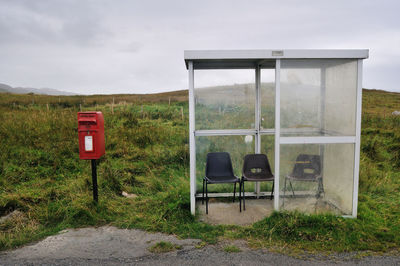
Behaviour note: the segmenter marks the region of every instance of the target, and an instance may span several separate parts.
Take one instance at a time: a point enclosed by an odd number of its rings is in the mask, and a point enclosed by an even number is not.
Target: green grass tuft
[[[182,246],[174,244],[170,242],[161,241],[157,243],[150,247],[149,246],[149,251],[153,253],[164,253],[173,251],[182,249]]]
[[[236,253],[241,252],[241,249],[233,245],[229,245],[224,247],[224,251],[230,253]]]

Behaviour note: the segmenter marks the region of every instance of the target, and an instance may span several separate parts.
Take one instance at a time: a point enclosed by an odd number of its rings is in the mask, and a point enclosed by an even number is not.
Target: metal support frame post
[[[325,107],[326,99],[326,67],[322,65],[321,69],[320,80],[320,87],[321,85],[320,92],[320,131],[321,133],[325,132],[325,111],[326,105]],[[324,161],[324,154],[325,146],[323,143],[319,148],[321,162],[321,173],[323,173]]]
[[[320,87],[321,85],[320,92],[320,128],[321,132],[324,132],[325,128],[325,111],[326,93],[326,67],[324,66],[321,67],[320,82]]]
[[[280,162],[280,69],[281,63],[280,59],[276,59],[275,78],[275,163],[274,178],[275,176],[274,185],[274,209],[279,212],[279,199],[280,195],[279,192]]]
[[[352,215],[353,219],[357,217],[358,196],[359,176],[360,154],[360,148],[361,126],[362,100],[362,69],[363,63],[362,59],[359,59],[357,65],[357,97],[356,120],[356,139],[355,143],[354,164],[354,172],[353,179],[354,177],[353,190],[353,198]]]
[[[190,159],[190,205],[191,213],[195,216],[196,198],[195,200],[196,186],[196,161],[195,138],[195,106],[194,99],[195,101],[194,90],[194,73],[193,62],[189,60],[188,64],[189,80],[189,137]]]
[[[260,65],[257,65],[255,71],[255,87],[256,91],[255,96],[256,96],[255,107],[255,125],[256,131],[255,140],[256,138],[255,147],[255,153],[259,154],[260,152],[261,154],[261,137],[260,133],[261,125],[261,94],[260,90],[261,84]],[[260,195],[260,183],[256,181],[255,186],[255,190],[257,197],[258,199]]]

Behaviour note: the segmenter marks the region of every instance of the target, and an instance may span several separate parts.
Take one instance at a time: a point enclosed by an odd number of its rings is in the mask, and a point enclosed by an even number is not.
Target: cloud
[[[4,45],[24,42],[30,45],[35,45],[52,44],[57,45],[66,43],[71,44],[82,45],[89,44],[93,45],[105,37],[105,35],[110,35],[113,33],[107,31],[103,28],[101,23],[98,23],[101,17],[94,7],[88,5],[84,5],[85,1],[24,1],[0,2],[0,16],[1,44]]]
[[[142,47],[142,44],[138,42],[131,42],[127,44],[126,45],[122,44],[120,49],[118,50],[121,52],[131,53],[135,53],[139,52],[141,47]]]
[[[249,1],[192,1],[174,0],[170,1],[76,0],[63,1],[59,0],[0,1],[0,78],[0,82],[15,86],[48,87],[82,93],[144,93],[187,88],[187,74],[183,60],[183,49],[247,49],[298,48],[370,48],[370,58],[365,61],[364,86],[390,90],[399,90],[394,72],[399,69],[400,24],[397,14],[400,4],[396,1],[263,1],[259,0]]]

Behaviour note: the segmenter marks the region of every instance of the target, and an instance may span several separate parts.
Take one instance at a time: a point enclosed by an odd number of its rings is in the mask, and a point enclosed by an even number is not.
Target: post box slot
[[[83,117],[79,118],[79,125],[96,125],[97,122],[95,117],[84,117],[82,118]]]
[[[96,121],[81,121],[80,120],[79,125],[87,125],[85,126],[92,125],[96,125]]]

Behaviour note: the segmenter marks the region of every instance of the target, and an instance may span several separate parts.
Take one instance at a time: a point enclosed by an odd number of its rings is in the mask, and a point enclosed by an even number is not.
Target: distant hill
[[[0,93],[6,93],[25,94],[30,93],[48,95],[78,95],[75,93],[67,92],[54,89],[46,88],[42,88],[38,89],[34,88],[14,87],[8,86],[10,85],[0,83]]]

